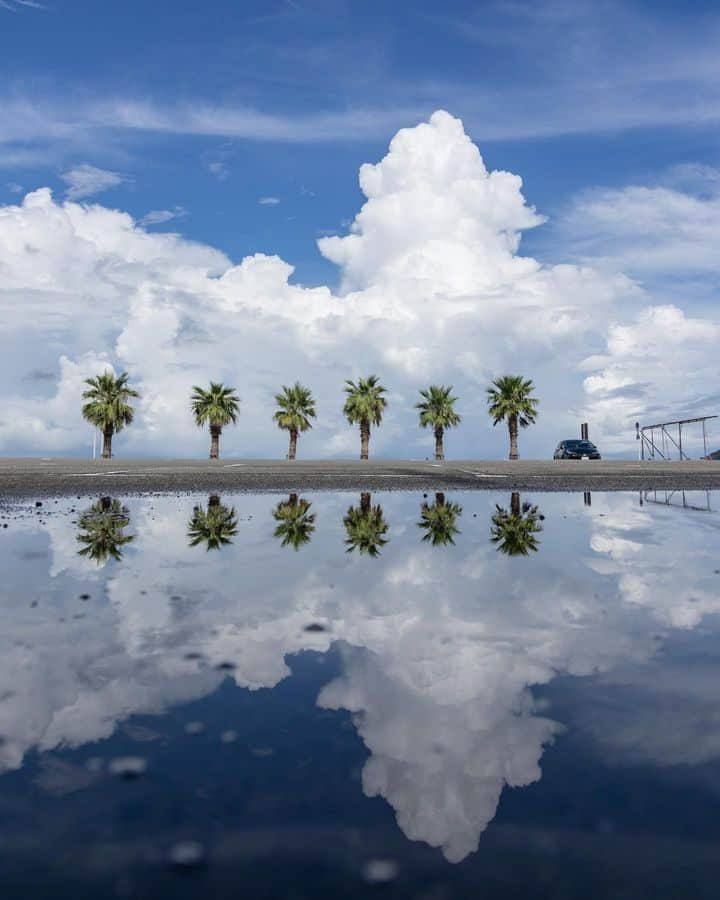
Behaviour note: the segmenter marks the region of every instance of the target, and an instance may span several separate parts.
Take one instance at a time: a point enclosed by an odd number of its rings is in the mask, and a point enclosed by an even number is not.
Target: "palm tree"
[[[87,401],[82,408],[82,414],[84,418],[103,432],[103,444],[102,457],[109,460],[112,455],[112,439],[114,434],[119,432],[133,421],[134,411],[128,402],[132,398],[140,398],[138,392],[128,386],[128,372],[123,372],[117,378],[111,370],[106,370],[101,374],[84,381],[90,387],[82,393],[82,398]]]
[[[492,517],[491,539],[493,543],[497,544],[497,550],[509,556],[528,556],[530,552],[536,552],[539,548],[539,542],[536,536],[544,529],[540,523],[543,518],[537,506],[526,502],[521,505],[519,492],[512,492],[511,497],[510,511],[498,505]]]
[[[188,524],[187,533],[189,541],[189,546],[193,547],[205,543],[207,551],[221,549],[219,547],[233,543],[231,539],[237,534],[237,517],[234,507],[229,508],[221,504],[219,495],[209,496],[207,511],[198,506],[194,507],[193,514]]]
[[[457,525],[457,519],[462,513],[462,507],[456,503],[446,501],[443,493],[438,492],[435,496],[435,503],[431,505],[423,503],[421,509],[421,519],[417,526],[425,531],[422,540],[429,542],[434,546],[454,545],[454,537],[461,532]]]
[[[384,536],[388,530],[388,525],[384,518],[381,505],[371,506],[371,493],[362,492],[361,496],[360,505],[356,507],[350,507],[343,521],[346,529],[347,535],[345,542],[347,552],[358,550],[360,554],[375,557],[380,555],[380,547],[384,546],[387,542]]]
[[[454,408],[457,398],[452,396],[452,386],[431,385],[427,390],[421,390],[420,393],[423,400],[414,406],[420,412],[419,419],[420,428],[433,427],[435,439],[435,460],[444,460],[443,438],[445,429],[451,428],[460,424],[461,418]]]
[[[509,459],[518,460],[518,424],[524,428],[535,422],[538,413],[537,408],[538,400],[532,396],[534,385],[531,379],[525,379],[521,376],[507,375],[495,380],[487,390],[489,411],[494,426],[504,419],[508,422],[510,445]]]
[[[210,382],[209,391],[194,385],[191,399],[191,405],[197,427],[202,427],[209,422],[211,438],[209,459],[217,459],[219,455],[219,440],[223,427],[229,424],[235,424],[239,413],[239,398],[236,394],[234,388],[227,387],[221,383]]]
[[[121,548],[134,540],[134,535],[126,535],[123,530],[131,523],[127,508],[122,506],[118,500],[105,497],[95,503],[79,517],[77,541],[82,545],[78,551],[78,555],[95,561],[98,566],[104,565],[108,558],[120,561],[123,555]]]
[[[274,536],[282,539],[281,546],[292,546],[296,551],[303,545],[309,542],[315,529],[315,515],[309,512],[312,503],[305,499],[299,499],[297,494],[291,492],[287,502],[280,502],[273,512],[274,519],[279,523],[275,529]]]
[[[297,382],[291,387],[283,386],[281,393],[277,394],[275,398],[278,408],[273,417],[279,428],[288,431],[290,436],[288,459],[294,461],[296,454],[298,433],[304,432],[312,427],[311,419],[316,417],[315,402],[309,389]]]
[[[381,385],[377,376],[372,375],[365,379],[360,378],[356,384],[351,380],[346,380],[344,390],[347,395],[343,410],[345,416],[350,424],[359,424],[361,439],[361,460],[368,460],[370,429],[371,424],[379,426],[381,422],[383,412],[387,405],[387,399],[383,396],[387,390]]]

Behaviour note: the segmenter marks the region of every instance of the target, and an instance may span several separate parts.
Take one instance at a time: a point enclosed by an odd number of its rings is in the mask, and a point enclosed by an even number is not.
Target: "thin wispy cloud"
[[[4,9],[13,12],[19,12],[23,7],[41,10],[47,9],[46,5],[41,3],[36,0],[0,0],[0,9]]]
[[[280,198],[273,196],[263,196],[258,199],[258,205],[270,206],[277,205],[281,202]]]
[[[221,160],[214,160],[206,163],[206,167],[207,171],[220,181],[224,181],[229,177],[230,171],[226,163]]]
[[[187,210],[182,206],[178,205],[171,209],[151,210],[139,220],[139,224],[144,227],[162,224],[175,219],[183,217],[187,215]]]
[[[61,174],[61,179],[67,184],[66,197],[71,200],[77,200],[97,194],[122,184],[125,179],[119,173],[103,169],[87,164],[82,164]]]

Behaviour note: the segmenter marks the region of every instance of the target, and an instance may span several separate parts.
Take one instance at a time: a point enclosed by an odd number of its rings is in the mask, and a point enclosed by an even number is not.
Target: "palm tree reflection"
[[[360,554],[375,557],[380,556],[380,548],[386,544],[387,540],[384,536],[388,530],[388,525],[384,518],[381,505],[371,506],[371,493],[363,492],[360,496],[360,505],[349,508],[343,521],[346,529],[347,536],[345,543],[347,552],[358,550]]]
[[[456,521],[462,514],[462,508],[459,504],[452,502],[447,502],[443,493],[437,492],[434,504],[423,503],[420,510],[421,520],[417,523],[418,527],[424,530],[422,540],[436,546],[455,545],[454,537],[461,533]]]
[[[219,495],[210,495],[208,502],[207,511],[199,506],[194,507],[193,514],[188,524],[187,534],[190,547],[198,546],[204,543],[207,551],[217,550],[221,547],[232,543],[231,538],[237,534],[237,517],[234,507],[228,507],[221,504]]]
[[[315,529],[315,515],[309,512],[311,504],[308,500],[299,498],[296,493],[291,493],[287,501],[280,502],[273,511],[273,515],[278,524],[274,533],[275,537],[281,539],[281,547],[291,546],[297,551],[303,545],[309,542]]]
[[[543,529],[541,522],[543,518],[537,506],[526,502],[521,505],[520,493],[512,492],[511,496],[510,511],[496,504],[496,512],[492,515],[491,541],[497,545],[496,550],[509,556],[527,556],[532,552],[536,552],[539,548],[539,542],[537,536]]]
[[[125,534],[124,529],[130,525],[129,513],[126,507],[122,506],[119,500],[104,497],[97,501],[79,517],[77,540],[82,546],[78,551],[78,555],[95,561],[98,566],[104,565],[109,558],[119,562],[123,556],[122,548],[134,540],[134,535]]]

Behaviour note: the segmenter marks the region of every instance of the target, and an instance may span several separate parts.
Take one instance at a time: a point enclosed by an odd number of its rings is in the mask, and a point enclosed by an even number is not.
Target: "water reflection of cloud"
[[[313,497],[316,531],[300,553],[289,553],[273,538],[275,497],[233,497],[240,521],[233,545],[211,554],[187,546],[187,522],[197,498],[146,498],[129,503],[135,539],[122,564],[94,571],[91,600],[78,603],[76,578],[88,579],[85,563],[78,567],[69,519],[48,521],[53,558],[48,572],[28,570],[34,593],[55,598],[7,617],[1,641],[0,768],[18,768],[27,750],[76,745],[106,737],[132,713],[159,712],[179,702],[208,695],[228,673],[217,668],[231,662],[230,676],[243,688],[271,688],[289,674],[286,656],[304,649],[326,650],[333,641],[341,641],[344,674],[323,689],[318,702],[325,707],[350,709],[370,755],[362,775],[365,793],[386,798],[407,836],[440,847],[453,862],[471,853],[494,814],[504,785],[523,786],[539,778],[542,751],[560,726],[537,712],[530,690],[564,672],[581,675],[627,671],[639,696],[664,680],[641,681],[654,666],[658,628],[694,628],[706,613],[718,610],[717,529],[709,524],[687,533],[638,504],[634,495],[594,495],[592,513],[564,521],[559,514],[576,498],[547,497],[539,504],[547,514],[540,552],[517,560],[499,555],[487,539],[495,498],[477,494],[472,501],[479,514],[473,525],[465,498],[466,517],[455,547],[433,548],[419,539],[417,496],[381,495],[392,536],[379,560],[344,552],[342,519],[355,495]],[[636,746],[664,746],[640,716],[626,733]],[[682,757],[682,736],[657,753],[658,762]],[[603,730],[603,718],[587,718],[588,726]],[[678,735],[696,724],[680,717]],[[326,631],[306,631],[308,624],[321,622]],[[698,694],[699,684],[688,683],[686,695]]]

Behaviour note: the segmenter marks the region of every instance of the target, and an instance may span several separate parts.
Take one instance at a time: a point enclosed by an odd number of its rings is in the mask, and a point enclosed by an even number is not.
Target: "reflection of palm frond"
[[[536,552],[539,548],[539,542],[536,535],[542,532],[541,518],[538,507],[529,503],[525,503],[520,507],[519,495],[513,494],[510,511],[496,504],[496,511],[492,517],[491,539],[497,546],[497,550],[509,556],[527,556],[532,552]]]
[[[434,504],[423,503],[421,509],[421,520],[416,524],[425,531],[422,538],[423,542],[429,542],[433,546],[454,545],[454,537],[461,532],[457,525],[457,519],[462,513],[462,508],[459,504],[445,501],[442,495],[438,493]]]
[[[209,501],[207,510],[200,507],[195,507],[187,529],[188,540],[191,547],[205,544],[207,550],[216,550],[223,546],[233,543],[231,538],[237,534],[237,517],[234,507],[229,508],[220,504],[219,497],[212,496]]]
[[[281,539],[281,546],[292,546],[296,551],[303,545],[309,542],[315,529],[315,515],[309,512],[312,503],[304,499],[298,499],[297,495],[291,494],[287,502],[280,502],[273,512],[274,519],[279,523],[275,529],[274,536]]]
[[[108,558],[120,561],[123,555],[121,548],[134,540],[134,536],[125,534],[123,530],[131,523],[127,508],[123,507],[118,500],[104,498],[94,504],[79,517],[77,540],[82,546],[78,551],[78,555],[95,561],[98,566],[104,565]]]
[[[370,506],[369,494],[362,497],[360,506],[349,508],[344,520],[347,536],[345,543],[347,552],[358,550],[361,554],[375,557],[380,555],[380,548],[386,544],[388,540],[383,537],[388,530],[388,525],[384,518],[381,505]]]

